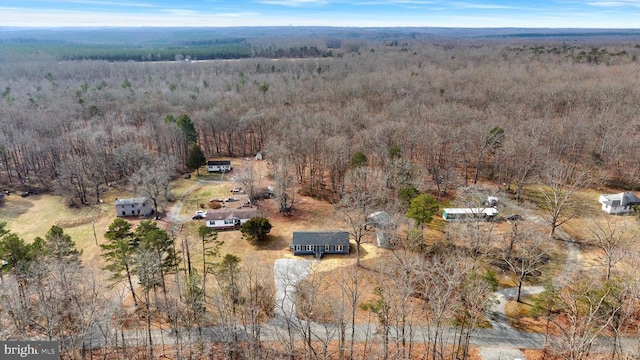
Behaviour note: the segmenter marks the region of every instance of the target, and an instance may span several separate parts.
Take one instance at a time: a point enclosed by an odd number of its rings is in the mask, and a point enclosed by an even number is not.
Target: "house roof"
[[[631,205],[640,204],[640,198],[632,192],[623,192],[616,194],[605,194],[600,196],[605,200],[600,202],[613,206],[627,206]]]
[[[231,161],[227,160],[209,160],[208,162],[207,160],[207,165],[230,165],[231,163]]]
[[[138,198],[116,199],[115,202],[116,205],[122,205],[139,204],[143,203],[147,201],[147,198],[145,197],[140,197]]]
[[[301,231],[297,232],[293,232],[293,245],[338,245],[349,246],[349,233],[340,231]]]
[[[387,212],[383,211],[379,211],[373,213],[368,216],[375,224],[377,226],[383,226],[387,225],[391,222],[391,218],[389,214]]]
[[[447,208],[443,209],[443,212],[449,214],[484,214],[488,216],[493,216],[498,214],[498,210],[494,208],[490,207],[486,208]]]
[[[234,218],[243,219],[249,219],[258,216],[258,211],[254,208],[241,208],[243,209],[225,210],[212,210],[207,212],[205,219],[208,220],[222,220]]]

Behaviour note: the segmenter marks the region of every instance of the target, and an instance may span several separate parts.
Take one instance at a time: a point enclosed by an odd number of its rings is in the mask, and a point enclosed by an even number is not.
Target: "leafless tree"
[[[583,273],[578,274],[569,274],[556,294],[554,301],[554,309],[560,313],[558,319],[561,323],[556,324],[560,332],[559,337],[552,337],[550,341],[550,350],[556,355],[568,360],[579,360],[586,359],[591,353],[596,339],[602,335],[612,322],[612,317],[616,312],[607,311],[608,304],[611,300],[612,294],[612,288],[608,287],[603,283],[591,278]]]
[[[349,191],[344,194],[342,200],[338,203],[337,208],[338,214],[342,216],[348,224],[349,234],[356,244],[356,266],[360,266],[360,247],[365,235],[371,230],[369,215],[373,212],[379,210],[376,208],[381,202],[381,196],[384,194],[376,184],[380,185],[378,173],[365,167],[359,167],[351,171],[349,175]]]
[[[158,209],[163,200],[168,198],[169,194],[169,183],[175,174],[176,164],[175,158],[168,156],[163,156],[148,164],[144,164],[131,175],[130,181],[133,188],[136,189],[136,192],[149,198],[153,205],[155,216],[159,217]]]
[[[542,175],[541,182],[543,186],[539,190],[539,206],[542,211],[542,218],[549,224],[550,228],[549,237],[554,237],[556,228],[580,214],[580,208],[576,198],[576,192],[588,184],[588,175],[584,172],[575,167],[577,166],[556,161],[549,164]]]
[[[631,228],[625,223],[620,224],[620,222],[613,220],[609,217],[603,217],[599,219],[594,219],[588,227],[591,234],[591,238],[589,242],[598,248],[602,253],[602,261],[605,271],[605,280],[611,280],[612,272],[621,261],[633,251],[637,236],[636,230]]]
[[[256,192],[260,183],[261,174],[259,174],[254,162],[245,162],[242,167],[243,168],[237,170],[237,174],[235,176],[235,181],[241,184],[244,192],[248,194],[249,199],[253,199]]]
[[[272,171],[275,184],[274,192],[279,205],[279,211],[285,214],[291,214],[294,205],[296,189],[293,176],[290,171],[290,167],[286,158],[278,158],[272,161]]]
[[[524,281],[531,277],[539,275],[544,265],[549,262],[550,256],[546,250],[548,246],[547,239],[541,236],[533,230],[517,230],[517,225],[514,224],[514,232],[511,234],[508,248],[503,253],[501,257],[504,262],[517,278],[518,289],[516,299],[520,303],[521,289]]]

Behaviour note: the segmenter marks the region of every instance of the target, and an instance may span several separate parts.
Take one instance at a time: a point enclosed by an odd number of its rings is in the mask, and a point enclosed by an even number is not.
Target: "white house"
[[[115,200],[116,214],[117,217],[134,216],[148,216],[153,213],[153,209],[151,201],[145,197],[136,198],[118,199]]]
[[[222,172],[224,173],[229,172],[232,170],[231,163],[229,160],[211,160],[207,161],[207,166],[208,172]]]
[[[216,229],[239,229],[240,226],[252,218],[258,216],[258,211],[254,208],[239,208],[241,209],[227,210],[216,210],[208,211],[205,218],[205,226]]]
[[[492,207],[485,208],[444,208],[442,216],[445,221],[452,221],[475,220],[490,220],[496,217],[498,213],[498,210]]]
[[[599,201],[602,205],[602,210],[610,214],[628,214],[634,212],[632,206],[636,205],[640,205],[640,198],[632,192],[624,192],[616,194],[604,194],[599,196]]]

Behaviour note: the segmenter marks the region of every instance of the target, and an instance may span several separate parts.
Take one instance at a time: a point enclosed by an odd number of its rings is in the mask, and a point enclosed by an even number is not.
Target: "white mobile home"
[[[487,221],[492,219],[496,217],[498,213],[497,209],[490,207],[486,208],[444,208],[442,216],[445,221],[453,221],[476,220],[483,220]]]
[[[208,172],[220,172],[224,173],[229,172],[232,170],[231,163],[229,160],[211,160],[207,161],[207,166]]]

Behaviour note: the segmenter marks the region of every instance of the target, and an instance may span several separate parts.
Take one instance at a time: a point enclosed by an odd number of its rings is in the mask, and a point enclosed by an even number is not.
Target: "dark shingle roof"
[[[640,204],[640,199],[632,192],[622,192],[624,193],[612,194],[607,194],[602,196],[607,200],[603,202],[613,206],[627,206],[631,205]]]
[[[207,165],[229,165],[232,163],[228,160],[209,160],[208,162],[207,160]]]
[[[349,235],[347,232],[335,231],[305,231],[301,232],[293,232],[293,245],[338,245],[349,246]]]

